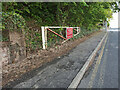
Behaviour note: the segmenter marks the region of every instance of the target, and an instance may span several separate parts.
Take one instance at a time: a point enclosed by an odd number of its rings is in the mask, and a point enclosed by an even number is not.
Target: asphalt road
[[[92,66],[87,72],[83,78],[78,86],[78,88],[118,88],[119,84],[118,83],[118,74],[119,76],[118,71],[118,33],[120,32],[116,31],[110,31],[109,30],[108,35],[106,42],[104,42],[104,44],[102,48],[99,52],[99,54],[95,59],[94,64]],[[103,52],[102,50],[103,48]]]
[[[79,44],[78,46],[73,49],[68,53],[66,55],[62,56],[57,59],[55,59],[52,63],[46,64],[47,65],[42,68],[41,67],[29,73],[28,73],[24,76],[18,80],[15,81],[8,86],[6,87],[21,88],[32,88],[36,89],[41,88],[67,88],[70,84],[78,72],[82,67],[86,61],[87,59],[91,54],[103,37],[104,37],[105,33],[106,32],[101,32],[96,34],[92,37]],[[34,74],[35,73],[37,73],[33,76],[30,76]],[[19,82],[20,81],[22,82]]]

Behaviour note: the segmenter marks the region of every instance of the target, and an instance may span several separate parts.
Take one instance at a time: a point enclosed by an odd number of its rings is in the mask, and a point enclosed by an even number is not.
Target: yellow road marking
[[[93,84],[93,82],[97,73],[98,67],[101,61],[103,55],[104,49],[107,41],[108,35],[105,40],[105,42],[103,46],[100,54],[98,58],[94,69],[89,83],[88,86],[90,88],[92,88]]]
[[[104,55],[104,59],[102,60],[104,60],[102,65],[101,68],[100,72],[100,76],[98,84],[98,87],[101,88],[104,82],[105,70],[106,65],[107,57],[108,52],[107,51]],[[109,43],[109,40],[108,41]]]

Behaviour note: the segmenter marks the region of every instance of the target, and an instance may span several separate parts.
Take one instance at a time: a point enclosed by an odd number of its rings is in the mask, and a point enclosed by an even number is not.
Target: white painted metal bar
[[[41,30],[42,28],[42,41],[43,49],[46,49],[45,44],[45,29],[42,25]]]
[[[49,28],[76,28],[77,32],[78,33],[73,36],[75,36],[79,34],[80,32],[79,27],[74,27],[62,26],[43,26],[41,27],[42,31],[42,44],[43,42],[42,46],[43,44],[43,49],[44,49],[48,48],[46,47],[47,41],[46,37],[47,33],[46,35],[47,32],[44,31],[47,30]],[[66,40],[62,42],[63,43],[69,40],[69,39]]]
[[[77,33],[73,35],[76,36],[78,33],[78,30],[74,29],[76,32],[77,30]]]
[[[74,36],[78,35],[80,32],[79,31],[79,27],[77,27],[77,34],[74,34]]]
[[[79,27],[77,27],[77,34],[79,31]]]
[[[79,34],[78,32],[77,34],[73,35],[75,36]]]
[[[58,26],[45,26],[45,30],[47,28],[79,28],[77,27],[66,27],[60,26],[62,27]]]

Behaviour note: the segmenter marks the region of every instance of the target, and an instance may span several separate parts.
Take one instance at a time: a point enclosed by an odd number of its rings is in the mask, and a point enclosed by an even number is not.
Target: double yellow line
[[[98,69],[100,63],[102,58],[105,46],[108,38],[108,33],[103,46],[99,56],[95,65],[95,67],[93,71],[92,75],[90,79],[90,83],[89,81],[88,86],[90,88],[92,88],[94,80],[96,76]]]

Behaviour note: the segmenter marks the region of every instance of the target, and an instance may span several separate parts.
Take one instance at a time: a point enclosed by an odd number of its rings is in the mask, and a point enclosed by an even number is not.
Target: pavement
[[[33,89],[42,88],[67,88],[70,84],[76,75],[85,63],[90,55],[104,36],[105,34],[105,32],[101,32],[97,34],[92,37],[81,43],[70,52],[62,57],[58,57],[60,58],[55,62],[48,65],[42,69],[37,68],[37,74],[34,76],[30,78],[25,80],[20,80],[23,82],[17,83],[16,83],[11,87],[14,88],[35,88]],[[32,74],[31,72],[30,74]],[[26,78],[28,78],[27,76]]]
[[[81,81],[77,88],[110,88],[114,89],[112,88],[119,90],[116,88],[119,88],[118,77],[119,73],[118,75],[118,44],[119,46],[118,41],[118,33],[120,33],[116,29],[115,31],[113,30],[109,30],[108,33],[107,41],[103,43],[105,44],[99,52],[99,55],[96,57],[94,62],[91,68],[89,68],[89,69],[82,80]]]

